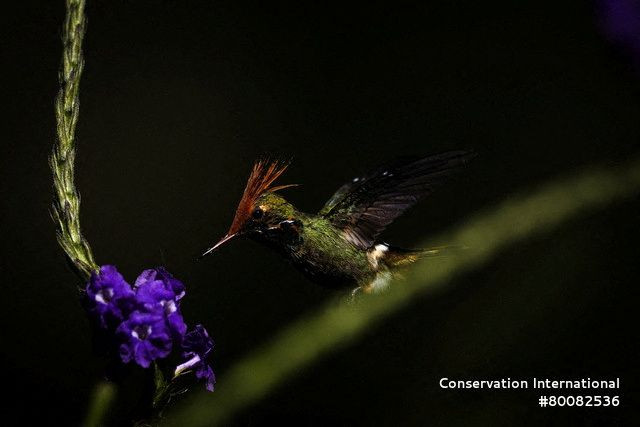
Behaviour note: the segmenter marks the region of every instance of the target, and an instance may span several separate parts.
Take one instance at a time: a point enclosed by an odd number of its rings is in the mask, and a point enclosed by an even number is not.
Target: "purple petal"
[[[137,364],[145,368],[149,366],[151,361],[161,358],[167,357],[170,353],[172,348],[172,341],[167,323],[162,313],[152,313],[137,311],[130,314],[128,319],[121,324],[116,331],[116,335],[120,341],[120,356],[123,362],[127,363],[133,358]]]
[[[164,301],[172,300],[176,297],[172,290],[166,288],[163,282],[159,281],[148,281],[137,287],[136,297],[139,303],[140,303],[148,309],[150,309],[154,306],[160,304]]]
[[[175,337],[181,339],[185,334],[187,327],[184,321],[182,316],[179,312],[175,312],[167,317],[168,323],[169,323],[169,327],[174,336]]]
[[[206,360],[214,346],[213,340],[209,336],[205,328],[201,325],[196,325],[193,330],[185,334],[182,344],[183,356],[188,361],[176,367],[176,372],[187,369],[194,369],[197,378],[206,380],[206,389],[213,392],[215,381],[215,376],[212,368],[208,365]]]
[[[627,55],[636,66],[640,66],[640,2],[636,0],[599,0],[597,3],[597,10],[600,16],[600,24],[605,36],[625,54]]]
[[[146,270],[145,270],[139,275],[134,284],[134,288],[138,289],[137,288],[150,281],[154,281],[157,274],[156,270],[154,269],[148,269]]]
[[[99,271],[93,273],[87,285],[86,292],[86,308],[96,319],[103,328],[114,327],[124,319],[130,312],[133,307],[134,299],[134,293],[129,285],[120,274],[114,266],[106,265],[101,267]]]
[[[125,363],[127,363],[131,361],[132,358],[131,347],[125,344],[121,344],[119,349],[119,353],[121,360]]]
[[[177,301],[181,299],[185,294],[185,287],[183,283],[179,280],[174,278],[164,267],[158,267],[157,270],[158,277],[172,290],[175,295],[175,300]]]
[[[211,367],[207,365],[206,367],[206,371],[203,376],[200,377],[202,378],[206,378],[206,382],[205,386],[206,388],[209,392],[213,392],[214,390],[214,386],[216,382],[216,378],[214,373]]]
[[[200,356],[196,355],[190,359],[183,363],[177,366],[174,372],[174,375],[178,375],[184,371],[188,370],[192,368],[201,362]]]
[[[144,342],[138,342],[134,344],[134,355],[136,363],[142,367],[147,368],[150,364],[153,359],[149,353],[148,345]]]

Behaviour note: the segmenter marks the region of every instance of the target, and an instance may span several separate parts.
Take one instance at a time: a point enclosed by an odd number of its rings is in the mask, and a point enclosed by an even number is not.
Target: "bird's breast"
[[[375,269],[368,259],[367,252],[357,248],[343,238],[339,233],[321,228],[305,227],[298,244],[289,247],[289,256],[294,265],[313,281],[325,286],[334,287],[353,286],[371,278],[375,275]]]

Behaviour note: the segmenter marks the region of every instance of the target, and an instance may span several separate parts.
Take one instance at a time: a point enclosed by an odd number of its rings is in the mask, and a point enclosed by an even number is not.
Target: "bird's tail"
[[[405,266],[423,258],[441,256],[453,255],[462,250],[467,249],[463,246],[448,245],[434,247],[423,249],[408,249],[387,245],[385,244],[386,249],[382,257],[382,262],[391,268],[395,268]]]

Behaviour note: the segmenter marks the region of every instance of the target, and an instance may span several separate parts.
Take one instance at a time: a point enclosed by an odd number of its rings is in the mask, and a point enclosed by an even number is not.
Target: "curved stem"
[[[104,425],[104,420],[107,416],[110,408],[115,398],[116,392],[116,388],[112,383],[106,382],[100,382],[95,388],[91,398],[88,412],[83,425],[87,427],[98,427]]]
[[[507,247],[554,227],[583,213],[605,206],[609,203],[636,195],[640,192],[640,157],[635,157],[632,161],[611,169],[592,169],[574,177],[553,182],[532,193],[508,199],[494,209],[475,216],[461,226],[434,239],[425,242],[424,247],[435,241],[468,247],[454,256],[423,260],[408,270],[403,286],[391,286],[388,292],[363,299],[357,307],[332,302],[286,327],[269,342],[228,369],[216,387],[223,392],[214,395],[198,394],[190,398],[185,404],[168,414],[164,426],[186,426],[225,425],[237,412],[259,400],[290,377],[316,362],[323,356],[342,347],[391,313],[400,309],[420,294],[432,293],[443,287],[454,277],[486,263]]]
[[[87,279],[98,267],[94,260],[89,244],[81,233],[79,213],[80,205],[80,197],[74,183],[75,131],[79,113],[79,85],[84,63],[82,52],[82,43],[86,29],[85,0],[66,0],[66,16],[62,35],[63,47],[62,63],[59,75],[60,87],[55,103],[57,130],[57,137],[49,161],[53,175],[55,195],[52,211],[52,215],[57,227],[57,239],[72,264],[83,279]]]

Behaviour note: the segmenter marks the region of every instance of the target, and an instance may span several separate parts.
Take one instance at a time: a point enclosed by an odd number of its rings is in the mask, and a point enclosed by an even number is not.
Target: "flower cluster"
[[[180,310],[180,300],[185,296],[185,288],[183,283],[175,278],[162,267],[143,271],[136,280],[133,287],[127,282],[114,266],[106,265],[92,275],[86,288],[87,310],[94,317],[101,328],[112,331],[119,345],[120,358],[125,363],[132,361],[145,368],[149,367],[152,361],[168,357],[177,348],[184,362],[175,369],[175,376],[187,371],[193,371],[197,378],[204,380],[209,391],[213,391],[215,376],[207,360],[213,348],[213,342],[202,325],[196,325],[192,331],[187,332],[187,328]]]

